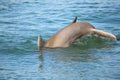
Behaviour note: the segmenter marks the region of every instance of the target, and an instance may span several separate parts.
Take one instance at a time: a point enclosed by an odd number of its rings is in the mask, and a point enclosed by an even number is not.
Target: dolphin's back
[[[90,29],[95,27],[92,26],[92,25],[86,22],[75,22],[77,23],[73,23],[68,26],[67,26],[59,31],[55,34],[45,43],[45,47],[52,47],[50,48],[54,47],[52,48],[57,47],[68,47],[76,38],[81,36],[85,34],[88,34]]]

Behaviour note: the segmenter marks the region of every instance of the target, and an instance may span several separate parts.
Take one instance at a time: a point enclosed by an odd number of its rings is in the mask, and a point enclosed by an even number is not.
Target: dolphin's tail
[[[38,36],[38,50],[40,50],[44,45],[44,41],[43,41],[41,36],[39,34]]]
[[[92,30],[93,33],[104,37],[111,38],[117,40],[115,35],[112,34],[101,30],[93,29]]]

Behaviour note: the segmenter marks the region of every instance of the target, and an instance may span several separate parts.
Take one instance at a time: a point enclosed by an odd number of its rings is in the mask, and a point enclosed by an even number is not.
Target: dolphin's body
[[[110,33],[102,31],[103,30],[98,30],[94,28],[94,26],[86,22],[76,22],[77,18],[78,17],[76,17],[71,24],[62,29],[56,33],[49,39],[44,43],[43,42],[41,37],[39,35],[38,38],[38,48],[44,47],[51,48],[55,48],[60,47],[62,48],[69,47],[71,44],[72,43],[78,38],[85,35],[90,34],[95,34],[105,37],[109,38],[116,39],[116,36]]]

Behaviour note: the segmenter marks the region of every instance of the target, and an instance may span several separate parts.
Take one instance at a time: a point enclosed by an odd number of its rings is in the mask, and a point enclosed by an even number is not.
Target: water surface
[[[41,1],[43,0],[1,0],[0,3],[0,80],[120,80],[120,22],[120,0],[92,0],[94,1],[88,0],[47,0]],[[46,40],[57,31],[71,23],[75,16],[78,16],[78,21],[86,21],[92,24],[97,28],[114,34],[117,36],[118,41],[116,42],[110,40],[97,37],[93,37],[83,38],[79,41],[79,45],[74,44],[74,45],[68,48],[64,49],[46,49],[41,52],[37,52],[37,38],[38,34],[42,35],[43,39]]]

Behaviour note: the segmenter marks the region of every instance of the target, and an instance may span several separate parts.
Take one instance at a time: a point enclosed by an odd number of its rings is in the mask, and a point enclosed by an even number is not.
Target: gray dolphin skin
[[[70,46],[76,39],[82,37],[80,36],[88,35],[88,34],[92,35],[96,34],[103,37],[111,38],[116,40],[116,36],[112,34],[101,30],[95,29],[95,27],[89,23],[87,22],[75,22],[77,21],[77,17],[75,17],[75,18],[71,24],[67,26],[60,30],[52,36],[45,42],[43,41],[41,36],[39,34],[38,39],[38,47],[39,49],[44,47],[47,48],[59,48],[57,47],[61,48],[65,48]]]

